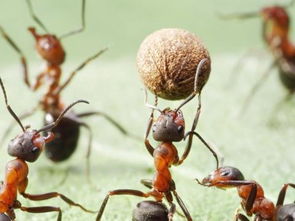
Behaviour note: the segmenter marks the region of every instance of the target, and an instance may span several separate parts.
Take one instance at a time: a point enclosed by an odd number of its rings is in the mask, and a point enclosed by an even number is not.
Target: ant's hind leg
[[[131,195],[135,196],[142,197],[146,198],[150,196],[150,194],[142,192],[137,190],[127,189],[117,189],[119,190],[114,190],[109,192],[106,196],[103,202],[100,207],[96,220],[96,221],[100,221],[106,206],[110,196],[117,195]]]
[[[20,194],[25,198],[29,199],[30,200],[36,201],[40,201],[54,198],[59,197],[65,202],[71,206],[75,206],[80,208],[82,210],[89,213],[94,213],[94,211],[89,210],[84,207],[80,204],[76,203],[64,195],[57,192],[53,192],[42,194],[28,194],[23,192],[23,193]]]
[[[58,207],[44,206],[42,207],[20,207],[21,210],[26,212],[33,213],[41,213],[54,212],[58,212],[58,214],[57,221],[61,221],[62,219],[62,213],[60,208]]]

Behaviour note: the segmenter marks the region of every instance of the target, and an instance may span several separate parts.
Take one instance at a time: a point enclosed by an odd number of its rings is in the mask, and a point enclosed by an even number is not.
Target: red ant
[[[289,99],[295,91],[295,45],[290,41],[289,37],[290,23],[290,19],[288,14],[285,8],[292,6],[295,1],[293,0],[288,5],[284,6],[272,6],[264,8],[258,12],[252,12],[241,14],[237,14],[221,16],[224,18],[238,18],[242,19],[261,16],[263,23],[262,35],[263,39],[273,56],[273,61],[263,74],[261,78],[252,89],[245,102],[243,106],[242,110],[246,109],[252,97],[263,82],[265,82],[266,78],[269,74],[273,68],[277,67],[279,71],[279,75],[282,83],[286,87],[289,92],[285,100]]]
[[[15,220],[15,209],[19,209],[26,212],[33,213],[58,212],[58,216],[57,220],[61,221],[62,217],[62,213],[59,207],[44,206],[40,207],[24,207],[17,199],[17,193],[21,194],[25,198],[35,201],[45,200],[53,198],[59,197],[68,204],[72,206],[76,206],[86,212],[93,212],[76,203],[64,195],[57,192],[53,192],[35,195],[26,193],[26,189],[28,184],[28,174],[29,170],[27,162],[35,162],[40,155],[46,143],[51,142],[54,138],[54,133],[50,132],[50,131],[59,124],[61,120],[68,110],[78,103],[89,103],[84,100],[79,100],[73,103],[62,112],[55,121],[38,130],[31,129],[28,127],[24,127],[18,117],[9,105],[5,89],[1,77],[0,79],[0,83],[2,91],[4,95],[6,106],[8,111],[20,126],[22,130],[20,134],[10,141],[8,148],[8,154],[16,159],[9,161],[6,166],[5,177],[4,181],[0,187],[0,207],[1,219]],[[47,136],[42,136],[40,132],[46,132]],[[10,219],[3,214],[6,213]]]
[[[216,160],[218,169],[219,162],[217,155],[204,139],[195,131],[199,117],[201,108],[201,92],[197,91],[198,80],[203,66],[208,60],[203,58],[198,65],[195,77],[194,90],[192,94],[183,102],[180,105],[177,109],[173,110],[166,108],[163,111],[156,107],[157,103],[157,95],[156,98],[155,106],[146,103],[147,106],[152,109],[145,137],[145,145],[149,153],[154,159],[154,164],[156,172],[153,180],[141,180],[142,184],[151,189],[152,190],[146,193],[141,191],[130,189],[118,189],[109,192],[105,198],[100,208],[96,221],[100,221],[110,196],[119,195],[130,195],[147,198],[148,197],[153,197],[157,202],[161,202],[164,196],[171,206],[169,210],[167,218],[171,221],[174,213],[175,213],[175,205],[173,202],[173,194],[181,208],[187,220],[192,220],[191,216],[183,202],[176,191],[176,187],[171,175],[169,168],[173,165],[177,166],[183,163],[190,151],[192,144],[193,135],[196,135],[213,154]],[[198,103],[199,101],[197,112],[193,122],[192,129],[185,134],[185,122],[180,108],[194,98],[198,93]],[[177,149],[172,142],[179,142],[185,139],[188,135],[189,139],[185,150],[181,158],[179,158]],[[157,141],[161,142],[156,149],[149,143],[148,136],[151,129],[153,133],[153,138]],[[160,111],[160,115],[154,123],[154,110]],[[147,204],[147,209],[149,208],[149,204]]]
[[[221,189],[232,188],[237,188],[238,193],[241,199],[241,205],[246,214],[251,217],[253,215],[255,216],[254,221],[291,221],[295,220],[295,203],[284,205],[285,196],[288,186],[295,188],[295,184],[290,183],[284,184],[279,194],[277,201],[276,206],[269,199],[265,198],[263,189],[256,181],[250,180],[245,180],[243,174],[236,168],[228,166],[224,166],[217,169],[205,178],[201,182],[197,179],[198,183],[204,186],[211,187],[216,187]],[[235,216],[235,220],[246,221],[250,220],[244,215],[238,212]]]
[[[29,80],[26,60],[22,52],[9,36],[8,36],[0,26],[0,31],[3,36],[16,51],[20,55],[24,74],[24,80],[28,87],[35,91],[46,82],[49,83],[49,87],[46,93],[43,97],[39,105],[45,114],[44,120],[45,124],[49,124],[54,121],[63,110],[64,106],[60,99],[60,93],[71,81],[76,74],[80,70],[91,61],[107,50],[105,48],[86,60],[74,70],[63,84],[60,84],[61,72],[60,66],[62,65],[65,59],[65,52],[60,41],[61,39],[83,31],[85,27],[85,4],[86,0],[82,0],[82,27],[63,35],[59,38],[52,34],[49,34],[47,29],[34,12],[30,0],[27,1],[30,13],[34,20],[47,34],[40,35],[36,33],[35,28],[31,27],[29,29],[36,41],[36,48],[38,53],[46,62],[46,68],[42,73],[38,75],[35,84],[31,85]],[[60,162],[69,158],[76,149],[79,137],[79,132],[81,126],[87,129],[89,133],[89,143],[87,153],[87,164],[88,166],[87,173],[89,173],[89,160],[92,138],[92,132],[90,126],[84,122],[81,121],[81,118],[97,115],[102,117],[112,124],[114,126],[123,134],[128,136],[129,134],[122,126],[106,113],[98,111],[93,111],[77,114],[71,111],[53,131],[56,135],[56,139],[52,142],[45,144],[45,150],[46,156],[55,162]],[[32,115],[37,108],[34,108],[33,110],[21,116],[21,119]],[[12,128],[10,126],[4,135],[4,139]]]

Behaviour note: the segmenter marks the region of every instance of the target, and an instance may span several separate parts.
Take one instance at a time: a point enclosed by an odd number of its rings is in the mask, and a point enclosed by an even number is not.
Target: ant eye
[[[183,126],[179,126],[177,129],[179,133],[183,131],[184,127]]]
[[[39,150],[39,148],[35,147],[32,149],[32,153],[37,153]]]
[[[228,171],[224,171],[219,175],[223,176],[227,176],[231,173]]]

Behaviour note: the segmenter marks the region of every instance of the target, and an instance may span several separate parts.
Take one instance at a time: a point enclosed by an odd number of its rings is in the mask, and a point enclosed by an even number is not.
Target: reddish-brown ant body
[[[201,182],[197,180],[199,184],[209,187],[215,187],[223,189],[230,188],[237,188],[238,193],[241,200],[241,204],[244,211],[246,212],[247,216],[255,216],[254,221],[293,221],[295,218],[295,203],[284,205],[285,196],[288,186],[295,188],[295,184],[287,183],[289,184],[284,184],[280,192],[275,206],[273,202],[266,198],[265,198],[263,189],[256,181],[250,180],[245,180],[243,174],[237,168],[226,166],[217,169],[211,173],[208,177],[204,178]],[[244,215],[238,212],[235,217],[235,221],[249,221],[249,219]]]
[[[26,212],[35,213],[58,212],[58,221],[62,220],[62,213],[59,207],[44,206],[40,207],[24,207],[17,199],[17,195],[20,194],[25,198],[36,201],[44,200],[59,197],[69,205],[76,206],[87,212],[91,212],[62,194],[56,192],[34,195],[26,193],[28,182],[28,177],[29,167],[27,162],[35,162],[38,158],[44,148],[45,144],[53,140],[55,135],[50,130],[57,126],[67,111],[73,106],[78,103],[88,103],[87,101],[79,100],[73,103],[69,106],[58,116],[57,120],[49,124],[38,130],[34,130],[23,126],[20,120],[9,105],[8,102],[6,92],[2,81],[0,77],[0,83],[2,91],[4,95],[6,106],[8,111],[21,127],[22,131],[18,136],[11,140],[8,146],[8,154],[16,159],[9,161],[6,166],[5,176],[4,181],[0,187],[0,214],[1,220],[10,219],[4,214],[7,214],[11,220],[15,220],[15,215],[14,210],[19,209]],[[47,136],[42,136],[40,132],[46,132]]]
[[[83,31],[85,27],[85,4],[86,0],[82,0],[82,26],[80,29],[72,31],[59,37],[49,33],[47,29],[34,13],[30,0],[27,0],[30,13],[34,20],[47,33],[42,35],[37,33],[33,27],[30,27],[29,29],[36,41],[36,49],[39,55],[45,60],[46,64],[45,70],[37,76],[36,82],[32,86],[28,76],[28,70],[26,60],[20,49],[4,31],[0,26],[0,30],[2,35],[20,56],[23,68],[24,78],[26,85],[34,91],[41,87],[44,83],[48,83],[48,89],[38,105],[45,114],[44,121],[45,125],[55,121],[60,113],[64,110],[64,105],[60,98],[60,93],[71,81],[78,71],[79,71],[88,63],[106,51],[105,48],[86,60],[74,70],[63,84],[60,83],[61,73],[61,66],[65,59],[65,51],[60,41],[63,38]],[[79,137],[80,126],[86,128],[89,132],[89,142],[87,154],[87,161],[89,158],[92,136],[92,132],[89,125],[81,121],[81,118],[95,115],[103,117],[119,130],[123,135],[129,135],[124,128],[106,113],[98,111],[91,111],[84,113],[77,114],[71,111],[67,116],[63,118],[59,125],[52,130],[56,135],[56,139],[49,143],[46,143],[45,148],[46,156],[55,162],[60,162],[69,158],[76,149]],[[38,108],[34,108],[32,111],[20,117],[22,118],[30,116]],[[11,128],[11,126],[4,135],[4,139],[6,137]]]
[[[202,66],[209,60],[203,58],[198,65],[195,77],[194,88],[193,92],[177,109],[173,110],[169,108],[164,109],[163,111],[156,107],[157,103],[157,98],[156,101],[156,105],[145,104],[152,110],[147,129],[145,139],[145,145],[150,155],[154,158],[155,174],[153,180],[141,180],[141,183],[152,190],[146,193],[141,191],[130,189],[118,189],[109,192],[105,198],[101,206],[96,220],[100,221],[110,196],[119,195],[130,195],[147,198],[148,197],[153,197],[156,202],[161,202],[165,197],[171,207],[170,207],[167,218],[171,221],[174,213],[175,213],[175,205],[173,202],[173,194],[182,210],[187,220],[192,220],[191,216],[183,202],[176,191],[176,188],[169,169],[172,165],[177,166],[183,163],[183,162],[187,157],[190,151],[192,144],[193,135],[197,136],[214,155],[216,159],[218,168],[218,159],[217,155],[214,151],[195,130],[196,128],[200,113],[201,107],[200,92],[197,92],[197,85]],[[192,129],[185,135],[185,121],[180,108],[196,96],[197,93],[199,97],[199,103],[196,115],[193,122]],[[179,157],[177,149],[172,142],[179,142],[187,137],[188,135],[188,142],[185,150],[181,158]],[[153,138],[160,143],[157,148],[153,148],[148,139],[149,131],[152,130]],[[154,121],[154,117],[153,113],[155,109],[160,112],[160,116]],[[147,209],[150,209],[150,203],[143,203],[147,205]],[[143,207],[140,213],[142,214],[145,209]]]
[[[261,16],[263,23],[262,35],[263,39],[273,56],[273,61],[263,74],[260,79],[252,89],[243,106],[242,110],[246,109],[251,98],[255,93],[261,84],[264,83],[266,78],[269,74],[273,68],[278,68],[279,74],[281,81],[288,91],[287,98],[295,92],[295,45],[291,41],[289,37],[290,27],[291,21],[286,8],[291,6],[295,1],[292,0],[290,4],[286,6],[272,6],[264,8],[258,12],[252,12],[241,14],[237,14],[221,16],[224,18],[238,18],[242,19]]]

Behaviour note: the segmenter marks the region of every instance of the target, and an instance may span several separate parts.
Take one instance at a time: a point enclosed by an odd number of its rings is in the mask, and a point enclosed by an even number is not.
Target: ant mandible
[[[243,106],[242,110],[245,110],[248,106],[248,104],[253,96],[256,92],[261,84],[265,82],[266,78],[269,74],[273,68],[278,68],[280,80],[287,89],[288,93],[284,100],[288,100],[295,91],[295,45],[291,42],[289,38],[290,24],[290,19],[286,9],[294,4],[295,0],[292,0],[288,5],[284,6],[274,6],[266,7],[258,12],[250,12],[242,14],[225,15],[221,17],[226,18],[238,18],[243,19],[261,16],[263,21],[262,37],[268,48],[272,54],[273,60],[269,66],[262,75],[260,79],[252,89],[247,97]]]
[[[152,190],[146,193],[141,191],[130,189],[118,189],[109,192],[105,198],[100,208],[96,221],[100,221],[110,196],[119,195],[132,195],[146,198],[149,197],[153,197],[157,202],[161,202],[164,196],[169,203],[171,207],[168,214],[168,219],[171,220],[175,211],[175,205],[173,202],[173,194],[182,210],[187,220],[192,220],[191,216],[183,202],[176,191],[176,187],[169,170],[170,166],[173,165],[177,166],[183,163],[183,162],[187,157],[191,148],[193,135],[197,136],[213,154],[216,160],[218,169],[219,163],[217,155],[214,151],[195,130],[199,118],[201,107],[201,101],[200,94],[202,93],[197,91],[197,85],[200,73],[203,66],[209,60],[205,59],[202,59],[197,67],[195,78],[193,93],[183,102],[180,105],[177,109],[173,110],[169,108],[164,109],[163,111],[156,107],[157,103],[157,96],[156,99],[156,105],[151,105],[146,102],[147,107],[152,108],[151,116],[149,120],[145,137],[145,145],[148,151],[154,159],[154,165],[156,170],[155,175],[153,180],[141,180],[142,184],[151,189]],[[180,108],[194,98],[198,93],[199,101],[197,112],[191,130],[185,136],[185,122]],[[181,158],[179,158],[177,149],[172,142],[179,142],[189,136],[186,148]],[[151,128],[153,133],[153,138],[157,141],[161,142],[157,148],[153,148],[148,139]],[[154,118],[153,114],[154,110],[160,111],[160,115],[157,120],[153,123]]]
[[[68,110],[78,103],[89,103],[84,100],[78,100],[67,107],[58,117],[55,121],[38,130],[30,129],[28,127],[24,127],[18,117],[9,105],[4,85],[0,77],[0,85],[5,99],[5,103],[8,111],[17,122],[23,131],[20,134],[10,141],[8,148],[8,154],[16,159],[9,161],[6,166],[5,176],[4,181],[0,187],[0,213],[2,213],[1,218],[5,219],[5,215],[3,213],[7,214],[11,220],[15,220],[15,209],[19,209],[26,212],[35,213],[58,212],[58,216],[57,220],[61,221],[62,217],[62,213],[59,207],[44,206],[40,207],[24,207],[17,199],[17,193],[30,200],[37,201],[59,197],[68,204],[72,206],[76,206],[86,212],[93,213],[81,205],[73,201],[61,193],[53,192],[42,194],[29,194],[25,192],[28,184],[28,176],[29,168],[27,162],[35,162],[40,155],[46,143],[51,142],[54,138],[54,133],[50,132],[53,128],[57,126]],[[42,136],[40,132],[47,132],[47,136]]]
[[[4,31],[0,26],[0,31],[3,36],[16,51],[20,56],[23,68],[24,78],[25,84],[34,91],[44,84],[45,79],[49,84],[49,87],[38,106],[31,111],[22,115],[20,118],[23,119],[31,115],[40,107],[45,114],[44,121],[45,124],[49,124],[57,119],[58,115],[63,111],[65,105],[61,102],[60,95],[61,91],[68,85],[76,74],[86,65],[108,49],[104,49],[100,51],[86,60],[74,70],[63,84],[60,84],[61,72],[60,66],[62,65],[65,59],[65,52],[60,41],[61,39],[83,31],[85,27],[85,5],[86,0],[82,0],[82,28],[67,33],[58,38],[54,35],[49,33],[45,26],[35,14],[32,7],[31,1],[27,0],[28,7],[31,15],[34,20],[47,34],[40,35],[36,33],[35,28],[31,27],[28,29],[33,35],[36,41],[36,48],[38,53],[46,62],[46,68],[42,73],[38,75],[35,84],[31,85],[29,80],[26,60],[22,52],[16,44]],[[69,158],[76,149],[79,137],[80,128],[81,126],[88,130],[89,134],[89,138],[87,154],[87,174],[89,174],[89,158],[91,149],[92,133],[90,126],[84,122],[81,121],[81,118],[97,115],[102,117],[110,123],[124,135],[131,136],[120,124],[106,113],[99,111],[91,111],[77,114],[71,111],[53,131],[56,135],[56,139],[52,142],[45,144],[45,150],[46,156],[54,162],[60,162]],[[12,127],[11,125],[4,134],[3,138],[6,138]]]
[[[244,211],[246,212],[247,216],[255,216],[254,221],[293,221],[295,218],[294,210],[295,211],[295,203],[284,205],[285,196],[288,186],[295,188],[295,184],[290,183],[284,184],[280,192],[275,206],[273,202],[266,198],[265,199],[263,188],[256,181],[250,180],[245,180],[243,175],[240,170],[234,167],[225,166],[219,168],[214,171],[200,182],[198,179],[196,179],[198,183],[204,186],[211,187],[215,187],[223,189],[230,188],[237,188],[238,193],[241,200],[241,204]],[[250,221],[245,215],[238,212],[235,216],[235,220],[246,221]]]

